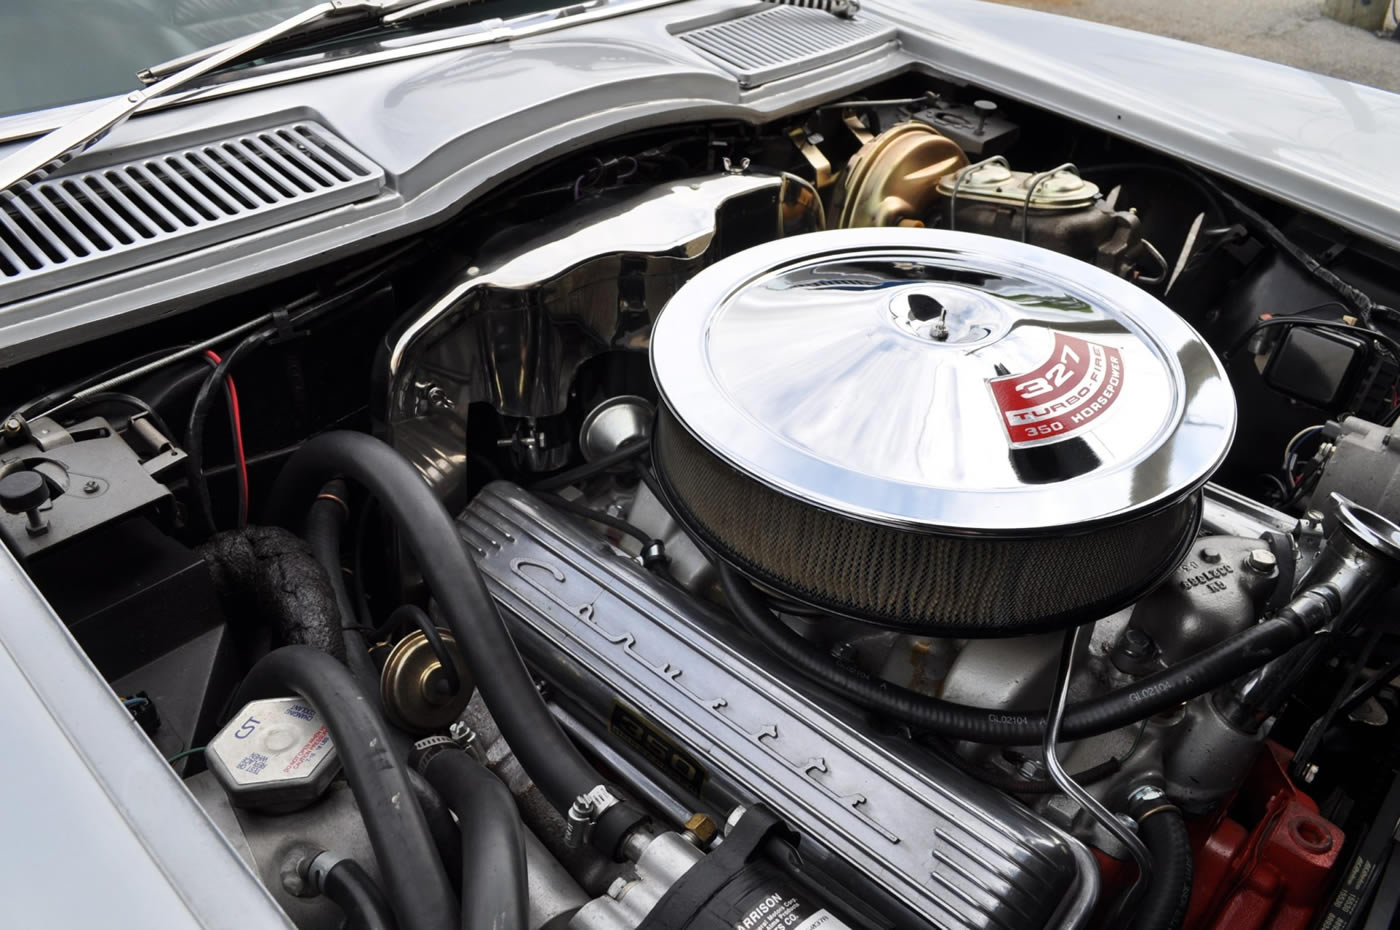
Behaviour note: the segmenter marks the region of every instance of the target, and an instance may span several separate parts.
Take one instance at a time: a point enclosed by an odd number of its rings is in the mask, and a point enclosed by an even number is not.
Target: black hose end
[[[670,559],[666,552],[664,542],[659,539],[654,539],[642,548],[640,556],[643,567],[649,570],[669,565]]]
[[[1139,821],[1141,837],[1152,856],[1154,867],[1145,896],[1134,918],[1134,926],[1141,930],[1179,930],[1185,921],[1193,891],[1193,855],[1188,832],[1180,812],[1167,804],[1145,812]]]
[[[631,801],[623,800],[604,811],[595,824],[589,842],[600,852],[618,862],[626,861],[624,850],[625,840],[633,833],[650,823],[651,818]]]

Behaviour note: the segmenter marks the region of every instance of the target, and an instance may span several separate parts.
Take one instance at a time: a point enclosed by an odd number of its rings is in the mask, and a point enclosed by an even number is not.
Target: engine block
[[[475,556],[525,658],[560,692],[606,724],[618,707],[673,744],[697,771],[667,772],[685,788],[723,789],[730,798],[765,802],[803,835],[804,848],[822,850],[834,861],[843,862],[898,905],[900,925],[957,928],[1076,926],[1097,894],[1098,874],[1081,845],[1024,808],[932,757],[911,758],[912,750],[869,734],[860,722],[792,687],[719,616],[661,583],[615,550],[517,487],[497,481],[478,495],[459,521],[460,534]]]

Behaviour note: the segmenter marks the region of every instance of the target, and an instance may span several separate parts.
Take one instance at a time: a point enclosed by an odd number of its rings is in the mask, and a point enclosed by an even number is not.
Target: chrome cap
[[[829,231],[777,240],[725,259],[695,277],[670,300],[652,332],[651,361],[662,399],[684,427],[718,458],[768,487],[843,515],[909,529],[1024,535],[1112,522],[1155,510],[1199,488],[1223,460],[1235,432],[1234,394],[1216,357],[1191,327],[1164,305],[1132,284],[1078,260],[1014,241],[938,230],[892,228]]]

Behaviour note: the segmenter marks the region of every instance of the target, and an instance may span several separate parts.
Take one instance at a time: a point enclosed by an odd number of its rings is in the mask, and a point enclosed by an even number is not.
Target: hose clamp
[[[461,748],[458,743],[449,736],[433,735],[414,742],[411,757],[414,761],[416,770],[422,775],[426,775],[426,770],[433,759],[444,750],[457,750]]]
[[[622,801],[605,785],[600,784],[580,795],[573,801],[565,818],[564,844],[567,848],[574,849],[582,848],[590,841],[594,828],[604,813]]]

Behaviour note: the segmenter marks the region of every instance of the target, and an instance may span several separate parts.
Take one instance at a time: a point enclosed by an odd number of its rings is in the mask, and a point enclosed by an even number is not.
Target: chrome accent
[[[592,409],[581,424],[579,435],[579,445],[585,460],[590,461],[613,453],[626,444],[650,437],[655,411],[654,405],[647,399],[636,395],[618,395],[605,400]]]
[[[1329,496],[1337,521],[1350,539],[1379,555],[1393,561],[1400,561],[1400,527],[1379,514],[1354,503],[1341,494],[1334,492]]]
[[[387,408],[396,446],[423,446],[412,434],[419,429],[416,384],[431,381],[458,413],[474,402],[489,402],[507,417],[536,417],[562,413],[577,366],[603,352],[615,349],[645,350],[656,314],[685,281],[732,248],[816,227],[815,200],[794,212],[788,194],[803,191],[785,177],[726,174],[676,182],[581,203],[551,221],[526,243],[503,253],[482,255],[442,294],[411,312],[390,345]]]
[[[384,170],[319,124],[301,120],[119,161],[84,159],[85,171],[67,171],[0,197],[0,283],[4,284],[3,302],[153,262],[376,196],[385,186]]]
[[[1050,777],[1063,793],[1072,799],[1091,815],[1095,821],[1126,847],[1137,866],[1137,874],[1132,885],[1115,906],[1115,915],[1131,914],[1133,904],[1145,888],[1152,871],[1152,856],[1134,828],[1123,822],[1069,775],[1059,760],[1057,745],[1069,697],[1073,664],[1085,626],[1076,626],[1065,632],[1050,712],[1042,745],[1043,760]],[[1110,919],[1105,922],[1111,926],[1115,922]]]
[[[715,61],[736,77],[742,87],[750,88],[848,58],[857,54],[897,41],[897,30],[889,24],[865,19],[834,19],[823,11],[789,6],[780,6],[677,32],[677,37]]]
[[[971,234],[919,229],[835,230],[754,247],[700,273],[669,302],[651,337],[653,375],[666,405],[693,436],[720,460],[771,489],[845,516],[918,531],[991,532],[1037,535],[1088,527],[1156,511],[1198,489],[1223,459],[1234,434],[1236,415],[1232,390],[1215,355],[1182,318],[1133,285],[1074,259],[1024,244]],[[1119,355],[1123,376],[1108,412],[1074,429],[1092,454],[1089,464],[1068,469],[1053,461],[1053,475],[1022,476],[1022,446],[1061,442],[1056,438],[1013,443],[988,382],[1049,365],[1058,338],[1081,337]],[[919,310],[938,307],[937,319]]]
[[[849,863],[856,874],[939,926],[951,928],[1074,926],[1098,891],[1097,869],[1083,867],[1074,841],[1010,800],[935,758],[915,753],[907,743],[876,739],[860,718],[843,716],[774,676],[770,660],[734,634],[732,625],[601,545],[583,529],[512,485],[493,482],[478,496],[459,522],[459,532],[476,559],[524,655],[564,696],[605,714],[615,700],[635,709],[708,767],[706,786],[762,799],[810,842]]]

